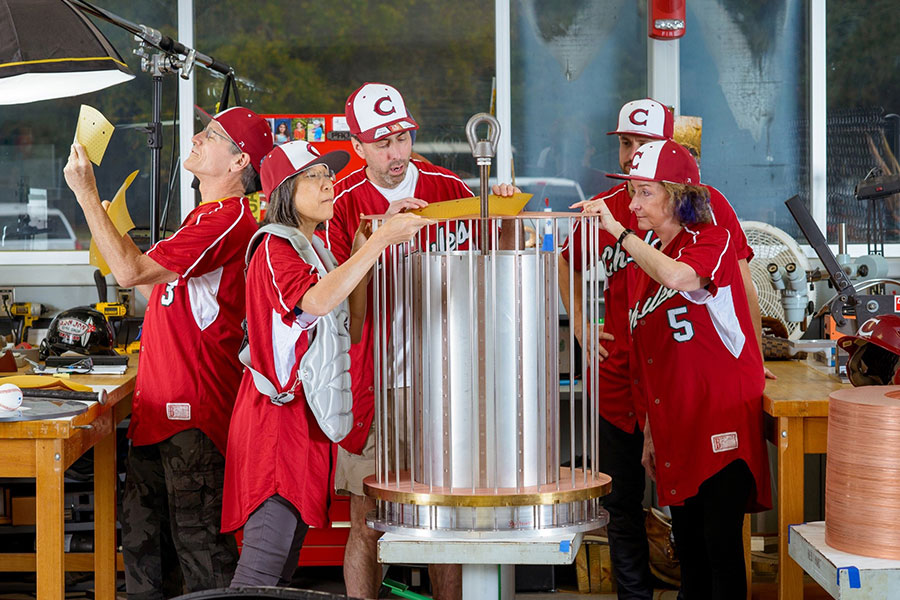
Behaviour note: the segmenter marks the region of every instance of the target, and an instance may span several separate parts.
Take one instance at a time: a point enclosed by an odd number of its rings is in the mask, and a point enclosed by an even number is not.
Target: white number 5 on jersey
[[[179,281],[175,280],[166,284],[166,289],[161,297],[160,301],[161,305],[165,306],[169,306],[173,303],[174,299],[174,290],[178,282]],[[671,323],[671,317],[670,320]]]
[[[670,327],[674,330],[673,337],[677,342],[685,342],[691,340],[694,335],[694,330],[691,322],[685,319],[679,321],[678,317],[688,312],[688,307],[683,306],[675,308],[669,309],[667,313],[668,320]]]

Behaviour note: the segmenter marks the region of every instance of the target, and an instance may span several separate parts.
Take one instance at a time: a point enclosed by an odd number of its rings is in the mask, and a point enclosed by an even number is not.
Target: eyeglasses
[[[300,177],[312,182],[318,183],[321,180],[328,180],[334,183],[335,177],[334,172],[329,169],[323,170],[318,169],[316,170],[310,170],[301,174]]]
[[[212,141],[212,136],[216,136],[228,142],[234,146],[239,152],[243,152],[239,146],[230,138],[220,133],[209,127],[204,130],[205,132],[205,137],[207,141]]]

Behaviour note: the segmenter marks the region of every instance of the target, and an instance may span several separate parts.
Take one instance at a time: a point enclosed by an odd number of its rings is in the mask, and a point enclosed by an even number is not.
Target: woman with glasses
[[[237,397],[228,437],[222,529],[227,532],[243,528],[243,549],[231,587],[289,585],[308,526],[326,526],[332,468],[332,441],[339,441],[352,425],[349,362],[350,333],[347,298],[358,289],[351,302],[360,303],[364,315],[367,273],[387,246],[407,241],[430,221],[411,214],[396,214],[369,236],[362,226],[355,237],[351,259],[336,268],[334,259],[314,232],[332,217],[334,176],[350,161],[345,151],[335,151],[320,156],[314,146],[298,140],[274,148],[263,161],[261,179],[269,204],[263,226],[250,242],[247,257],[247,346],[240,356],[246,367]]]

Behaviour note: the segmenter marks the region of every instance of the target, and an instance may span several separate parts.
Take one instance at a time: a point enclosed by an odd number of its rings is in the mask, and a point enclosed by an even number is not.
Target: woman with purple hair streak
[[[629,268],[628,316],[636,358],[630,361],[633,378],[640,381],[643,393],[636,399],[637,417],[644,427],[643,465],[657,484],[658,504],[671,506],[673,533],[682,571],[682,589],[686,600],[703,599],[728,600],[746,597],[742,533],[744,513],[765,510],[771,506],[771,493],[763,425],[762,397],[765,376],[730,231],[713,223],[708,189],[700,183],[696,162],[686,149],[672,141],[657,141],[642,145],[634,155],[629,173],[610,176],[629,180],[635,191],[629,206],[633,227],[649,234],[641,236],[617,221],[602,199],[584,202],[585,212],[599,214],[602,228],[615,237],[636,265]],[[651,230],[659,238],[658,245],[649,244]]]

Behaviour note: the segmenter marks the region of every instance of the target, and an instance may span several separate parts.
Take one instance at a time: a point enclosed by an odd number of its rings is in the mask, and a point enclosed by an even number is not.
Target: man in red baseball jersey
[[[238,557],[233,536],[219,534],[224,470],[224,454],[231,413],[242,370],[237,355],[243,335],[241,325],[245,311],[244,252],[257,226],[245,194],[258,190],[261,158],[273,147],[271,131],[265,120],[246,108],[236,106],[212,117],[205,129],[192,138],[193,148],[183,166],[200,180],[201,201],[172,236],[159,242],[143,254],[128,236],[120,236],[102,206],[85,148],[74,143],[64,174],[83,210],[94,239],[120,285],[137,287],[149,299],[142,330],[142,345],[129,434],[131,440],[122,509],[123,541],[127,590],[130,598],[160,598],[181,593],[180,578],[189,592],[229,585]],[[176,554],[181,572],[172,563]]]
[[[617,582],[617,594],[620,599],[652,599],[653,592],[643,508],[645,473],[641,463],[643,435],[637,422],[635,401],[642,393],[630,361],[631,335],[627,319],[627,300],[637,269],[631,257],[618,240],[601,229],[596,234],[598,255],[585,257],[589,264],[599,260],[606,277],[604,322],[594,346],[598,353],[590,363],[595,372],[584,379],[597,387],[592,392],[598,400],[600,436],[600,469],[611,476],[615,483],[612,492],[603,501],[610,514],[608,533],[612,563]],[[627,102],[620,110],[617,128],[609,133],[619,138],[619,161],[622,172],[628,173],[634,154],[643,143],[673,138],[674,117],[667,107],[650,98]],[[582,241],[587,235],[577,224],[563,247],[560,269],[560,290],[576,337],[584,349],[590,346],[582,335],[581,295]],[[712,215],[715,223],[729,230],[740,268],[741,275],[759,340],[759,308],[748,265],[752,253],[732,207],[718,190],[708,185]],[[629,209],[633,191],[627,181],[593,197],[591,201],[603,199],[615,219],[635,229],[648,243],[656,238],[653,232],[641,231]],[[575,273],[573,282],[569,281],[569,262]]]
[[[585,211],[599,214],[602,227],[629,253],[638,268],[629,287],[628,320],[636,351],[632,372],[640,371],[645,395],[635,398],[639,422],[645,422],[643,464],[656,482],[659,505],[671,505],[674,538],[681,565],[682,589],[685,597],[730,600],[747,597],[742,530],[744,514],[771,508],[771,492],[762,408],[764,381],[763,364],[730,231],[713,223],[707,187],[701,185],[696,162],[687,149],[672,141],[656,141],[641,146],[633,155],[629,173],[611,176],[631,181],[634,191],[629,207],[641,231],[654,231],[659,241],[649,244],[613,216],[602,199],[586,203]]]
[[[419,126],[409,114],[402,97],[394,87],[380,83],[367,83],[355,91],[348,99],[345,110],[354,150],[367,164],[335,184],[334,215],[326,230],[326,239],[339,264],[349,259],[353,239],[362,215],[391,213],[423,207],[430,203],[469,197],[474,195],[458,176],[446,169],[411,158],[412,146],[411,132]],[[375,598],[380,587],[381,571],[376,559],[376,546],[380,533],[366,527],[365,515],[375,508],[374,501],[364,495],[362,480],[375,472],[375,444],[372,423],[374,411],[374,369],[373,304],[370,284],[367,310],[361,340],[351,348],[354,428],[340,444],[334,485],[337,492],[351,495],[351,527],[344,558],[344,573],[348,596]],[[433,565],[430,570],[436,598],[455,598],[461,595],[459,567],[454,565]],[[463,222],[445,223],[436,226],[436,233],[431,237],[450,250],[466,248],[473,234]],[[513,186],[502,184],[493,188],[494,195],[511,196],[517,191]]]

